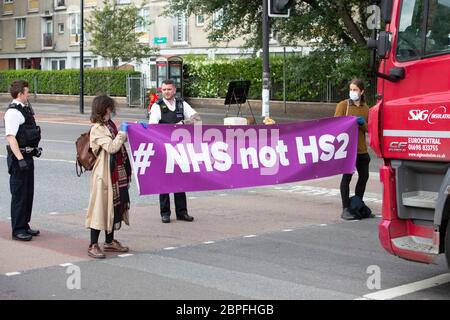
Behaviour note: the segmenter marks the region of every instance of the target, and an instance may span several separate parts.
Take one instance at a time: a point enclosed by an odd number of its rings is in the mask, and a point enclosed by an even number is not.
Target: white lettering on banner
[[[215,169],[222,172],[228,171],[231,167],[232,163],[232,159],[231,158],[227,153],[228,146],[226,143],[222,142],[217,142],[213,144],[211,148],[211,152],[213,156],[216,160],[214,163],[214,169]]]
[[[240,157],[243,169],[247,169],[249,168],[248,161],[248,156],[250,156],[253,169],[258,168],[259,168],[259,164],[257,160],[257,152],[255,148],[241,148],[240,151]]]
[[[187,144],[188,153],[193,166],[194,172],[200,172],[199,162],[203,162],[205,165],[207,172],[209,172],[213,171],[210,155],[207,143],[201,143],[201,148],[202,152],[200,153],[196,153],[194,149],[194,145],[192,144]]]
[[[349,141],[349,135],[346,133],[340,133],[336,138],[331,135],[324,135],[319,138],[319,146],[322,153],[320,156],[320,160],[325,162],[333,159],[337,160],[346,158],[347,154],[346,148],[347,148]],[[305,146],[302,137],[297,137],[296,140],[297,149],[299,164],[306,164],[306,154],[311,154],[313,163],[317,163],[319,160],[319,149],[317,143],[317,138],[314,136],[309,136],[309,145]],[[339,143],[343,142],[336,154],[334,145],[329,145],[335,141],[336,139]]]
[[[194,143],[178,143],[175,145],[168,143],[164,143],[167,159],[165,173],[171,174],[175,172],[175,167],[178,166],[182,173],[201,172],[201,164],[206,172],[211,172],[215,170],[222,172],[228,171],[234,164],[240,164],[242,169],[275,168],[280,164],[283,166],[289,166],[290,162],[287,155],[288,151],[288,147],[283,140],[272,141],[273,147],[269,145],[259,146],[255,146],[245,147],[245,143],[237,141],[241,148],[236,149],[238,156],[235,160],[229,144],[221,141],[217,141],[209,144],[204,142],[198,146]],[[312,157],[312,163],[343,159],[347,158],[347,148],[350,140],[348,133],[341,133],[337,137],[327,134],[317,137],[312,135],[304,139],[309,139],[309,145],[304,144],[303,137],[297,137],[296,141],[298,161],[299,164],[307,164],[307,153]],[[149,161],[149,156],[142,156],[142,153],[145,148],[145,144],[139,148],[142,160],[141,162]],[[235,141],[231,144],[234,150]],[[141,168],[145,164],[141,164],[137,168]],[[152,146],[146,150],[152,150],[153,154]],[[335,146],[337,142],[340,146]]]
[[[335,160],[343,159],[347,157],[347,151],[346,151],[349,141],[349,135],[346,133],[341,133],[336,138],[338,142],[343,142],[343,143],[336,153]]]
[[[310,144],[309,146],[305,146],[303,142],[303,138],[301,137],[297,137],[296,140],[298,156],[299,163],[302,164],[306,164],[306,154],[309,153],[312,155],[312,161],[313,163],[317,163],[319,158],[318,155],[318,150],[316,138],[315,136],[310,136],[309,138]]]
[[[136,173],[137,171],[139,175],[144,175],[146,170],[151,164],[150,157],[154,155],[156,153],[153,149],[153,143],[141,143],[139,146],[138,150],[135,150],[133,154],[134,158],[134,169]],[[147,145],[147,150],[146,148]]]
[[[289,166],[290,163],[286,156],[288,149],[287,147],[282,140],[279,140],[276,149],[277,154],[278,152],[280,156],[280,161],[281,165],[285,166]]]
[[[165,146],[167,158],[166,165],[166,173],[174,173],[175,162],[177,163],[183,173],[188,173],[190,172],[190,168],[189,159],[183,145],[180,144],[176,146],[176,148],[170,144],[166,143]],[[178,153],[177,151],[176,149],[178,149]]]

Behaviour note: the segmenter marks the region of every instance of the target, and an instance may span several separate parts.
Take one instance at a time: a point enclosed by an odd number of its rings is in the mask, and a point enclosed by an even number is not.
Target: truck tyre
[[[449,218],[447,225],[445,240],[445,254],[447,262],[447,265],[450,270],[450,220]]]

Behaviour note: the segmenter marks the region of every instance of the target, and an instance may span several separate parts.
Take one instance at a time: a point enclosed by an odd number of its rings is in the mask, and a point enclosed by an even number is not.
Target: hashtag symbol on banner
[[[146,143],[141,143],[139,147],[139,149],[134,151],[133,155],[135,159],[134,163],[135,165],[135,170],[137,170],[139,175],[144,175],[146,170],[151,164],[150,157],[154,155],[156,153],[153,149],[153,143],[145,144]]]

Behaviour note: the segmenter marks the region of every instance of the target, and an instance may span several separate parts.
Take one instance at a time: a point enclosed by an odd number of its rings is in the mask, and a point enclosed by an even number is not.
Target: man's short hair
[[[166,79],[168,80],[164,80],[162,83],[162,84],[169,85],[173,85],[175,88],[175,81],[170,79]]]
[[[27,81],[23,80],[15,80],[17,81],[13,81],[10,86],[10,93],[13,99],[15,99],[17,98],[19,93],[24,93],[24,91],[25,87],[29,87],[29,85]]]

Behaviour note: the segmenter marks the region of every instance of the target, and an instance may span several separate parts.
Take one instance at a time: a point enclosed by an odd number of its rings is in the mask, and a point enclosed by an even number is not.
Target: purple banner
[[[166,124],[150,125],[146,129],[140,124],[130,124],[128,131],[134,173],[141,195],[239,188],[279,184],[312,179],[353,172],[355,167],[358,132],[358,126],[355,117],[349,116],[292,123],[271,125],[237,126],[209,125],[170,125]]]

